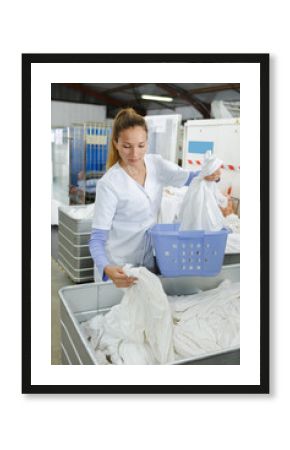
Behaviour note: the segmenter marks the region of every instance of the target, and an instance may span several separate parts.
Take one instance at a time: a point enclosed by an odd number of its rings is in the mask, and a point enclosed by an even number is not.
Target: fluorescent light
[[[141,98],[147,100],[155,100],[163,102],[169,102],[173,101],[173,98],[169,97],[158,96],[152,95],[141,95]]]

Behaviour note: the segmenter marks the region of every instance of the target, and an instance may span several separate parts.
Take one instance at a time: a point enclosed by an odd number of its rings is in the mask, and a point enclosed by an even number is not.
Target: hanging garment
[[[182,203],[179,214],[180,230],[191,230],[220,231],[224,226],[224,217],[219,207],[225,208],[228,202],[227,197],[221,194],[215,181],[208,181],[203,178],[210,175],[211,175],[222,165],[222,161],[210,154],[210,152],[206,152],[204,162],[200,174],[194,179],[190,185]]]

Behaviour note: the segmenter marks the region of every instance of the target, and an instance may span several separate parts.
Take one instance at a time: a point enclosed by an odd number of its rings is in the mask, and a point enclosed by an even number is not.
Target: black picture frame
[[[170,394],[248,394],[269,393],[269,200],[270,196],[269,173],[269,62],[270,58],[269,54],[236,54],[227,54],[22,54],[22,61],[22,393],[44,393],[51,394],[55,393],[68,394],[74,393],[79,394]],[[207,64],[224,63],[234,63],[259,64],[260,70],[260,215],[260,384],[250,385],[129,385],[32,385],[31,378],[31,289],[33,280],[31,278],[31,134],[31,68],[33,63],[78,63],[118,63],[123,66],[128,63],[203,63]]]

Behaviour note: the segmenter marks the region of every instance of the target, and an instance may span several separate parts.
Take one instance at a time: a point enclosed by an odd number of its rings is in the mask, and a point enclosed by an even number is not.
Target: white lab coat
[[[146,178],[144,188],[126,173],[118,162],[110,168],[97,184],[94,215],[92,226],[97,229],[109,230],[109,235],[106,244],[106,254],[110,263],[122,266],[127,263],[137,266],[143,265],[150,269],[154,267],[153,255],[147,231],[156,224],[161,202],[163,188],[167,186],[182,187],[188,179],[189,172],[155,154],[147,154],[144,159],[146,167]]]

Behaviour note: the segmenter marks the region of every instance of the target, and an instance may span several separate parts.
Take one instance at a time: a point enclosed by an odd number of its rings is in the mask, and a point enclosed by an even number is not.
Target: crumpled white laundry
[[[238,233],[229,233],[227,239],[225,254],[231,254],[236,253],[234,254],[240,253],[240,234]]]
[[[194,178],[190,185],[182,203],[179,214],[180,230],[194,230],[217,231],[221,230],[224,226],[224,217],[219,207],[225,208],[228,202],[227,197],[220,192],[215,181],[208,181],[204,179],[204,177],[210,175],[218,169],[222,165],[222,161],[210,154],[212,152],[206,152],[204,162],[200,174]]]
[[[231,214],[226,217],[225,218],[225,226],[231,230],[232,230],[232,233],[229,233],[227,239],[226,248],[225,253],[227,254],[240,253],[240,220],[238,216],[234,214]]]
[[[102,352],[114,364],[163,364],[174,359],[172,338],[173,328],[170,305],[161,285],[159,278],[144,267],[134,268],[124,265],[123,270],[127,275],[137,277],[138,281],[131,287],[124,289],[125,293],[120,304],[115,306],[104,316],[97,316],[82,325],[88,337],[89,335],[94,348]]]
[[[239,344],[239,332],[240,282],[232,283],[227,279],[215,289],[193,295],[189,297],[177,298],[171,300],[172,313],[174,321],[174,330],[173,339],[175,352],[180,356],[185,358],[197,356],[210,352],[237,347]]]
[[[225,217],[224,222],[226,227],[230,229],[234,233],[240,233],[240,218],[235,214],[229,214],[229,215]]]
[[[93,218],[94,210],[94,204],[88,204],[90,205],[86,205],[79,207],[70,207],[67,212],[68,213],[66,214],[75,219],[91,219]]]
[[[216,289],[185,296],[169,296],[168,301],[161,287],[161,301],[155,298],[153,309],[151,304],[148,309],[142,302],[143,295],[139,292],[137,297],[125,295],[120,304],[113,307],[109,313],[104,316],[99,315],[82,324],[82,328],[94,351],[98,364],[162,364],[185,358],[189,358],[219,350],[227,350],[239,345],[239,283],[232,283],[228,280],[224,280]],[[154,291],[154,297],[157,290],[152,285],[152,290],[148,290],[146,304],[150,303],[150,292]],[[140,274],[141,267],[137,273],[135,269],[128,273],[144,278]],[[158,278],[150,272],[150,284],[155,279],[161,284]],[[139,290],[144,289],[144,284],[140,283]],[[134,286],[126,291],[133,293]],[[154,317],[150,324],[150,317]],[[160,294],[160,284],[158,290]]]

